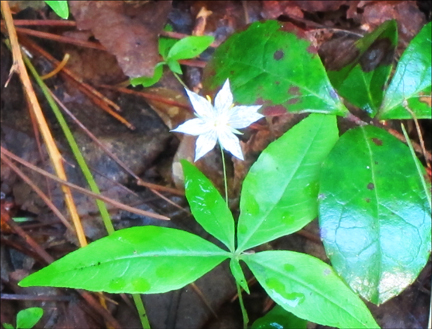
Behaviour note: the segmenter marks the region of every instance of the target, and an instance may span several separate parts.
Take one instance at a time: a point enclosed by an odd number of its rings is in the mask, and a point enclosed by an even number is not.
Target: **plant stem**
[[[132,294],[133,299],[138,312],[138,313],[141,323],[143,329],[149,329],[151,328],[148,320],[147,314],[144,307],[142,299],[140,295],[141,294]]]
[[[238,295],[239,302],[242,313],[243,319],[243,329],[247,329],[247,327],[249,320],[246,309],[244,305],[241,288],[239,284],[236,282],[237,291]]]
[[[226,171],[226,167],[224,155],[223,148],[221,144],[219,142],[219,146],[221,151],[222,164],[223,168],[224,182],[225,198],[227,206],[229,207],[228,193],[227,178]]]
[[[173,74],[182,85],[184,88],[189,89],[186,85],[178,75],[178,74],[172,71]]]

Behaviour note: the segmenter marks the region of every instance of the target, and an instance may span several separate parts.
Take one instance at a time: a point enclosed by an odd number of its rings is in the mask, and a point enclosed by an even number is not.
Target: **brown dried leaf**
[[[266,19],[275,19],[282,15],[286,14],[290,16],[295,16],[303,19],[303,13],[300,8],[300,7],[291,1],[262,1],[262,8],[261,15]]]
[[[333,11],[338,10],[341,6],[350,2],[350,1],[337,0],[335,1],[315,1],[301,0],[298,0],[294,1],[297,5],[299,7],[303,10],[309,12],[316,12],[321,11],[319,12]]]
[[[408,44],[411,39],[418,33],[426,21],[423,13],[419,10],[415,1],[375,1],[370,3],[366,3],[362,17],[362,24],[367,27],[370,32],[387,20],[396,19],[398,23],[399,38],[403,43]],[[362,4],[362,3],[359,4],[359,8]]]
[[[169,12],[171,8],[171,1],[147,2],[139,5],[128,3],[121,1],[69,1],[70,9],[77,22],[77,28],[85,30],[91,30],[96,38],[106,47],[108,51],[115,55],[120,66],[125,74],[131,78],[143,76],[152,77],[154,72],[155,65],[161,60],[158,51],[158,35],[165,24]]]

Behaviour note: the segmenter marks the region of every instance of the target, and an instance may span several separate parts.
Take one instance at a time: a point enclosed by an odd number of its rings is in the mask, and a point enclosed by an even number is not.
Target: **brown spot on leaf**
[[[288,93],[292,95],[299,96],[301,95],[299,87],[295,86],[291,86],[288,91]]]
[[[375,187],[373,183],[369,183],[367,186],[367,187],[369,190],[373,190]]]
[[[278,85],[280,84],[280,81],[275,81],[275,84]]]
[[[422,92],[418,93],[420,94],[419,101],[425,103],[430,107],[432,106],[431,99],[432,101],[431,95],[422,96],[425,94]]]
[[[283,58],[284,56],[284,52],[282,50],[278,50],[274,53],[273,57],[275,60],[279,60]]]
[[[372,138],[372,140],[374,143],[375,144],[378,146],[382,146],[383,143],[381,139],[377,138]]]
[[[296,104],[300,102],[300,99],[298,98],[293,98],[288,100],[287,104],[294,105],[292,104]]]
[[[385,66],[391,64],[393,60],[395,48],[392,43],[390,39],[386,38],[381,38],[372,43],[372,44],[360,58],[359,61],[361,67],[364,72],[369,72],[374,70],[380,65]]]
[[[365,201],[368,203],[370,203],[370,198],[365,198]]]
[[[334,71],[338,71],[346,66],[351,65],[355,65],[360,55],[360,50],[356,47],[355,42],[358,38],[349,37],[345,36],[347,37],[343,37],[330,40],[322,44],[319,50],[319,53],[324,62],[325,67],[329,70]]]

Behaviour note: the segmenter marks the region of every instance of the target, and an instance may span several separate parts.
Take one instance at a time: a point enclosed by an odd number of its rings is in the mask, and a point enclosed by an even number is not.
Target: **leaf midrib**
[[[245,237],[242,244],[238,246],[237,250],[243,251],[247,248],[243,248],[251,238],[256,232],[268,216],[271,211],[275,208],[275,206],[280,200],[286,191],[288,186],[297,172],[305,157],[308,153],[316,137],[320,131],[322,127],[323,123],[323,119],[322,117],[317,130],[316,128],[313,138],[310,138],[310,143],[309,144],[303,153],[301,158],[298,162],[297,165],[293,171],[291,177],[290,176],[281,193],[277,199],[277,202],[275,202],[273,207],[269,207],[265,213],[261,216],[261,220],[255,227],[250,234]]]

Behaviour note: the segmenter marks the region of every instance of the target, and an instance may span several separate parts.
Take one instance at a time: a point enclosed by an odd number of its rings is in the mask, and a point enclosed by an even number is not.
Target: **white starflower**
[[[264,116],[256,111],[262,106],[233,106],[233,96],[231,92],[228,78],[222,88],[215,97],[214,108],[208,100],[187,89],[186,90],[195,112],[196,118],[187,121],[172,131],[179,132],[200,137],[196,140],[195,162],[215,147],[217,141],[226,150],[233,154],[237,158],[244,160],[238,138],[233,134],[242,134],[236,129],[243,129]]]

